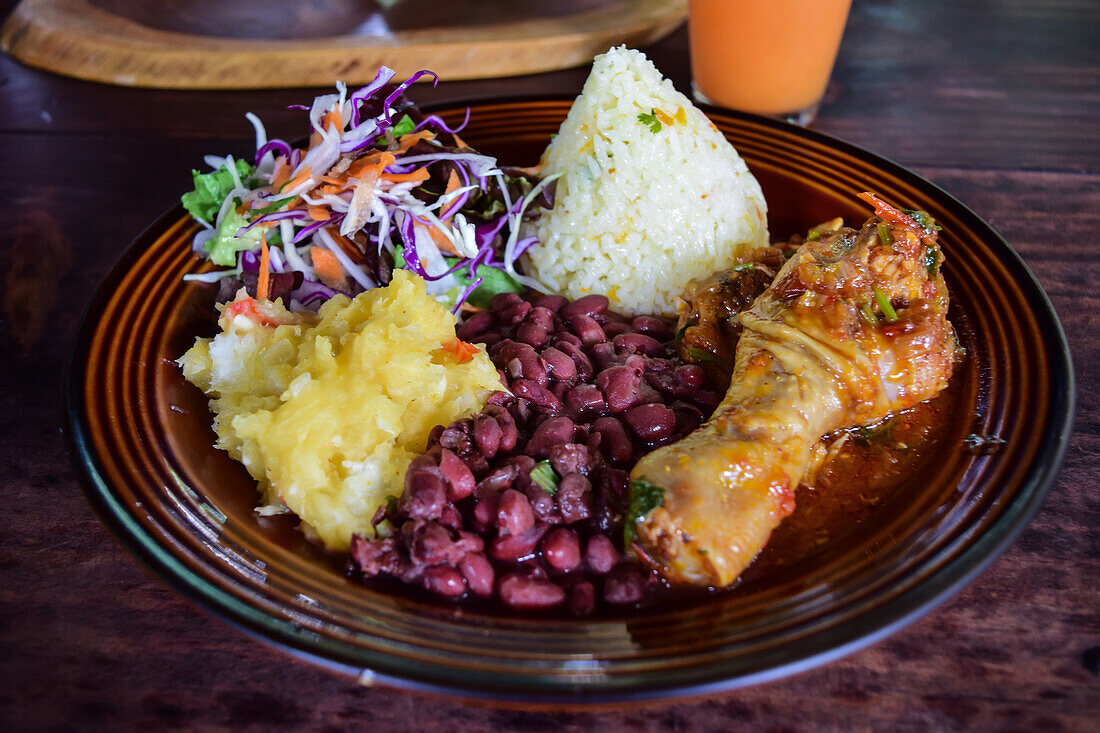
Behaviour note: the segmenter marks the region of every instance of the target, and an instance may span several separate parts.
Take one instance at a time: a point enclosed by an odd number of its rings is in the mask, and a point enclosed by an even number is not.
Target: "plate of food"
[[[90,302],[67,378],[67,438],[91,504],[128,549],[183,595],[266,642],[361,681],[484,699],[544,703],[609,702],[697,694],[767,681],[817,665],[881,639],[953,595],[1003,551],[1036,512],[1059,469],[1073,414],[1073,376],[1062,328],[1038,283],[1002,238],[951,195],[887,160],[822,134],[755,116],[693,106],[638,52],[615,48],[599,58],[578,98],[496,99],[421,112],[407,98],[409,84],[384,68],[368,86],[320,96],[302,109],[307,140],[270,140],[255,116],[256,148],[246,159],[210,156],[191,193],[135,240]]]

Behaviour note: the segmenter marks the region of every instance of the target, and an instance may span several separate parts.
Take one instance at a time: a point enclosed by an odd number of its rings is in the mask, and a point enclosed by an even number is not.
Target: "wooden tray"
[[[134,3],[123,0],[23,0],[0,29],[0,48],[23,63],[57,73],[116,85],[192,89],[262,88],[329,85],[337,78],[351,84],[368,82],[382,64],[405,76],[426,67],[451,80],[521,75],[582,65],[612,45],[645,46],[670,33],[685,17],[687,0],[452,0],[336,0],[245,2],[230,0],[166,0],[154,3]]]

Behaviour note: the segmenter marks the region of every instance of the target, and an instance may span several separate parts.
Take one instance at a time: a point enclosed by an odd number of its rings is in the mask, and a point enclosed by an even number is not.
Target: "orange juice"
[[[851,0],[689,0],[689,30],[693,83],[698,96],[711,103],[757,113],[801,117],[804,124],[811,118],[826,88],[846,22]]]

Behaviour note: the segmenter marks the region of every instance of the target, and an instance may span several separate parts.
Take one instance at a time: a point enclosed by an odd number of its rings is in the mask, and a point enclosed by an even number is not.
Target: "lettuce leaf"
[[[192,170],[194,190],[184,194],[181,198],[182,204],[191,216],[207,223],[213,224],[227,195],[234,187],[233,176],[224,163],[217,171],[203,174],[196,170]],[[253,171],[253,166],[245,160],[235,160],[235,168],[243,182]]]
[[[234,209],[230,208],[216,234],[206,242],[204,248],[210,260],[218,265],[230,267],[237,265],[237,252],[259,248],[263,235],[263,228],[257,227],[243,233],[240,237],[236,236],[239,229],[249,224],[249,220]]]

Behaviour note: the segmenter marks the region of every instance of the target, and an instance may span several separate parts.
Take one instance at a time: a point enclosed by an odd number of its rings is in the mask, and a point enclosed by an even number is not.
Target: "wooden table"
[[[189,171],[208,152],[247,152],[252,133],[242,113],[258,112],[273,135],[297,137],[301,113],[285,111],[286,104],[310,100],[317,90],[188,93],[135,90],[85,83],[41,73],[0,58],[0,199],[8,216],[0,239],[2,411],[3,512],[0,517],[0,722],[2,728],[294,728],[400,730],[913,730],[1093,730],[1100,717],[1100,681],[1082,660],[1100,645],[1100,300],[1100,51],[1100,8],[1091,0],[980,2],[976,0],[857,0],[827,98],[815,127],[895,160],[943,186],[997,228],[1032,268],[1052,299],[1069,335],[1079,382],[1077,428],[1060,478],[1040,514],[1012,548],[970,587],[922,620],[874,647],[796,678],[704,699],[641,709],[546,714],[488,709],[355,685],[264,646],[192,607],[142,570],[97,521],[84,499],[64,449],[59,423],[60,382],[75,328],[86,301],[128,242],[189,187]],[[539,92],[576,93],[587,71],[580,69],[546,75],[416,89],[421,101]],[[683,90],[689,81],[685,31],[647,49],[655,64]]]

